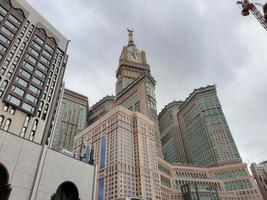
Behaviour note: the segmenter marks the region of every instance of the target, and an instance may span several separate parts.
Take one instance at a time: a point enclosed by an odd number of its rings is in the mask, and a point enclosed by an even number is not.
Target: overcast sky
[[[88,96],[90,106],[107,94],[115,94],[115,72],[118,65],[118,61],[123,45],[127,44],[127,27],[133,27],[135,31],[134,38],[138,47],[146,51],[148,62],[151,68],[151,72],[157,81],[156,91],[158,104],[158,113],[167,104],[174,100],[183,100],[196,88],[210,84],[216,84],[219,98],[232,133],[244,162],[259,162],[267,159],[267,77],[267,33],[252,15],[243,18],[240,14],[240,9],[233,0],[164,0],[89,0],[28,0],[43,16],[71,41],[70,47],[68,51],[69,60],[65,76],[66,87]],[[264,2],[262,0],[258,0],[259,4]]]

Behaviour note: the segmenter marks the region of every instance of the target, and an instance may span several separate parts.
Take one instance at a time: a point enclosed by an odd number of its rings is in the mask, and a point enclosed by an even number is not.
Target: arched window
[[[8,172],[6,168],[3,164],[0,163],[0,178],[1,176],[0,183],[0,199],[3,200],[8,200],[9,198],[9,197],[11,190],[9,182],[9,176]]]
[[[53,196],[52,194],[51,200],[79,200],[79,192],[75,184],[69,181],[62,183],[57,189],[55,194]]]
[[[15,113],[15,108],[12,106],[9,113],[12,115],[16,114]]]
[[[49,104],[46,104],[44,108],[43,115],[42,114],[42,119],[45,120],[46,118],[49,106]]]
[[[29,114],[25,119],[21,132],[20,136],[22,137],[26,137],[25,136],[27,129],[30,119],[30,118]]]
[[[30,135],[29,140],[32,141],[33,141],[37,128],[38,124],[38,120],[36,118],[33,123],[32,129]]]
[[[7,119],[4,126],[3,130],[8,131],[10,127],[11,123],[11,119]]]
[[[0,128],[2,125],[4,120],[4,116],[1,115],[0,118]]]
[[[44,103],[45,102],[41,101],[37,112],[37,117],[40,117],[41,115],[41,114],[43,107]]]

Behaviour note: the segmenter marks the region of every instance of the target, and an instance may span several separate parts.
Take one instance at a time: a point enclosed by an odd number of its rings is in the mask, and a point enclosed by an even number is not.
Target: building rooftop
[[[106,101],[114,101],[115,100],[115,96],[113,95],[108,95],[104,97],[93,105],[93,106],[90,107],[89,110],[97,108],[97,107]]]
[[[216,86],[214,85],[209,85],[205,87],[201,87],[197,89],[193,89],[195,90],[191,93],[190,94],[185,100],[181,107],[181,110],[186,104],[187,106],[187,103],[193,99],[196,95],[200,93],[209,91],[214,90],[216,90]]]
[[[182,106],[183,102],[184,101],[174,101],[176,100],[173,101],[170,103],[164,106],[164,107],[160,112],[158,116],[159,116],[159,118],[169,109],[174,106],[180,106],[178,107]]]

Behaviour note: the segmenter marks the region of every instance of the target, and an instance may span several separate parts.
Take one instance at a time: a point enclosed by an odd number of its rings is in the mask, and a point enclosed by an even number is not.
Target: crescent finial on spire
[[[133,35],[134,29],[129,27],[127,28],[129,40],[128,42],[128,46],[135,46],[134,43],[133,39]]]

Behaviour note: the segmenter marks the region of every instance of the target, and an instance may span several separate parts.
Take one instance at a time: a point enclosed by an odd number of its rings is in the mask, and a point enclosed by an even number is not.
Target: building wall
[[[76,134],[80,132],[86,127],[87,123],[88,98],[84,96],[70,90],[64,88],[64,92],[61,104],[60,105],[58,116],[55,126],[52,142],[52,148],[56,150],[67,149],[65,150],[72,151],[73,147],[73,139]]]
[[[159,129],[157,113],[156,103],[155,88],[155,81],[148,71],[139,77],[134,81],[128,87],[123,90],[116,96],[116,100],[115,101],[116,105],[120,105],[130,110],[139,112],[150,118],[154,123],[155,125],[155,135],[157,147],[157,153],[159,156],[163,156],[162,151],[161,141],[160,140]]]
[[[240,156],[224,115],[217,95],[215,86],[208,86],[194,90],[185,101],[181,107],[177,116],[185,143],[185,149],[189,163],[199,166],[207,167],[241,162],[241,158]]]
[[[95,172],[95,167],[70,157],[47,148],[47,146],[43,146],[29,141],[4,131],[0,130],[0,163],[6,167],[9,174],[9,183],[12,189],[9,200],[36,200],[41,200],[50,199],[62,182],[70,181],[75,184],[79,192],[80,199],[93,199],[94,192]]]
[[[159,124],[161,140],[162,147],[163,151],[164,159],[170,163],[187,163],[186,153],[185,150],[183,138],[181,134],[180,127],[177,118],[177,114],[179,110],[179,105],[180,107],[183,102],[176,102],[176,101],[171,103],[164,107],[164,108],[160,113],[158,118],[159,120]]]
[[[267,161],[261,163],[260,164],[252,163],[250,167],[251,171],[252,172],[255,179],[256,180],[262,195],[264,200],[267,200]]]
[[[201,199],[209,199],[210,192],[215,192],[215,190],[207,190],[212,187],[217,188],[218,195],[221,200],[257,200],[261,200],[263,199],[260,193],[257,185],[253,178],[249,173],[246,164],[242,163],[207,168],[195,167],[187,165],[175,164],[173,165],[159,158],[159,168],[161,179],[161,187],[162,199],[183,200],[183,195],[181,190],[181,186],[188,184],[198,184],[199,192]]]
[[[0,15],[1,20],[0,27],[0,50],[0,127],[5,130],[38,143],[48,144],[52,122],[58,101],[67,59],[66,51],[68,43],[67,39],[61,34],[24,0],[1,0]]]
[[[147,117],[137,112],[133,112],[121,106],[118,106],[83,131],[74,138],[74,153],[77,158],[79,158],[84,146],[92,143],[94,150],[94,159],[98,167],[97,197],[99,200],[108,199],[123,199],[127,197],[141,197],[144,199],[161,199],[160,194],[159,179],[157,165],[156,147],[154,131],[154,123]]]
[[[98,102],[89,108],[88,115],[88,126],[92,124],[107,113],[112,110],[115,106],[115,96],[106,96],[103,98]]]

